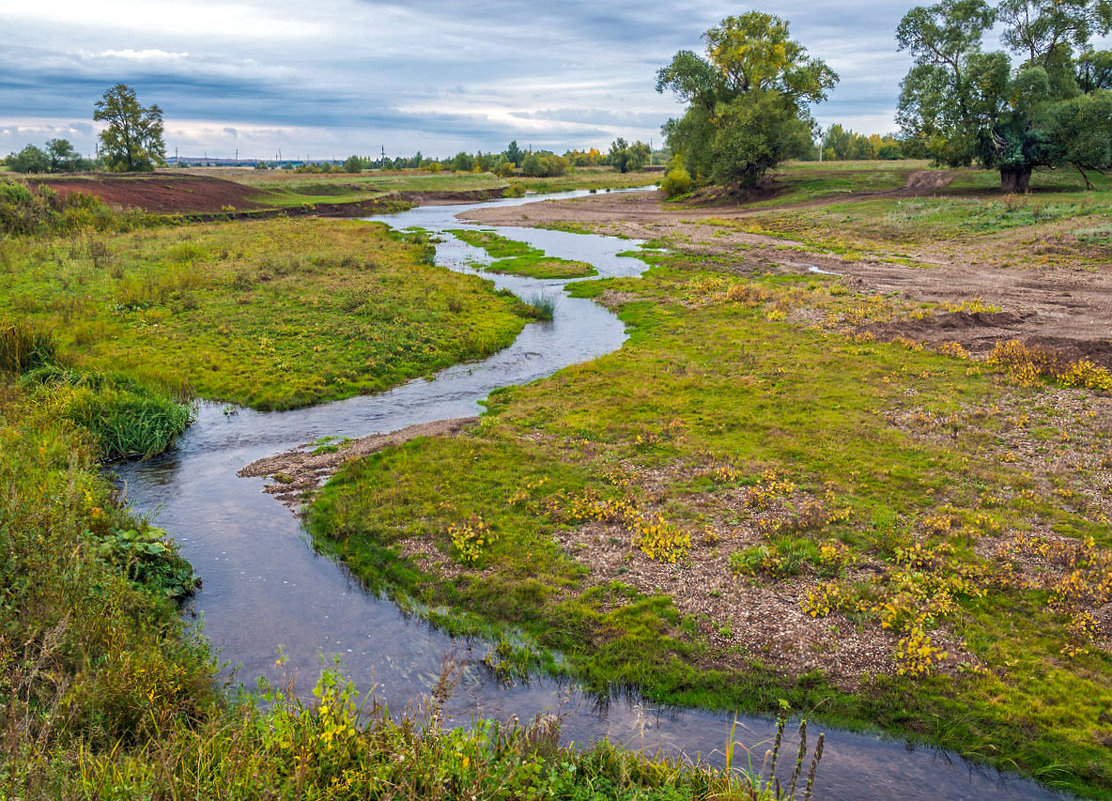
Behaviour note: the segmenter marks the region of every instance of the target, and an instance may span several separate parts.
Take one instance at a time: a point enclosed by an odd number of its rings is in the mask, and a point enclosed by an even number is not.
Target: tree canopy
[[[1091,36],[1106,33],[1112,28],[1112,0],[1000,0],[996,7],[983,0],[943,0],[935,5],[914,8],[902,19],[897,30],[898,47],[911,53],[916,62],[903,81],[898,118],[905,134],[938,162],[957,167],[975,163],[1000,172],[1003,192],[1026,192],[1034,168],[1072,166],[1082,171],[1112,169],[1112,53],[1089,50]],[[983,52],[982,37],[997,21],[1003,25],[1002,42],[1020,58],[1015,65],[1006,52]]]
[[[107,126],[99,135],[102,155],[109,169],[127,172],[152,170],[165,162],[165,146],[163,140],[162,112],[158,105],[144,107],[138,103],[134,89],[124,84],[118,84],[105,92],[101,100],[96,102],[93,117],[94,121],[106,122]]]
[[[621,173],[625,173],[639,170],[647,164],[650,158],[651,152],[649,145],[640,141],[630,144],[623,138],[619,137],[612,142],[608,155],[608,162]]]
[[[68,140],[55,138],[47,141],[45,150],[33,145],[27,145],[21,152],[9,154],[4,161],[11,170],[22,173],[48,173],[71,172],[88,169],[94,166],[90,160],[82,158]]]
[[[668,121],[663,130],[671,151],[682,154],[685,169],[701,183],[746,186],[756,185],[768,170],[783,159],[810,150],[814,126],[808,104],[824,100],[839,78],[823,61],[811,57],[803,46],[789,37],[789,24],[775,15],[751,12],[727,18],[705,33],[706,58],[688,50],[679,51],[657,75],[657,91],[669,89],[689,105],[683,118]]]

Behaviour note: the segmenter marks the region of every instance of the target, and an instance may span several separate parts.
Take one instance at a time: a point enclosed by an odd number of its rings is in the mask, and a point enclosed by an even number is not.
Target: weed
[[[487,547],[497,541],[497,535],[490,530],[490,526],[478,514],[473,514],[465,523],[449,525],[447,532],[461,562],[472,565],[478,562],[482,557]]]

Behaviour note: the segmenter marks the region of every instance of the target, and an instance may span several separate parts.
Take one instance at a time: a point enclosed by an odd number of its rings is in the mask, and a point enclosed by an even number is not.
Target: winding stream
[[[514,686],[501,685],[480,662],[487,649],[483,643],[457,642],[418,619],[403,615],[392,603],[365,592],[339,564],[314,553],[295,516],[262,490],[262,479],[236,478],[237,470],[255,460],[324,436],[357,437],[439,419],[479,414],[479,401],[495,388],[537,380],[562,368],[617,350],[626,338],[623,323],[599,305],[565,295],[561,281],[483,274],[527,299],[542,293],[557,301],[553,322],[528,324],[513,345],[480,363],[458,365],[386,392],[289,412],[265,413],[201,403],[195,423],[169,453],[116,470],[134,508],[171,533],[205,584],[191,605],[221,659],[238,668],[237,679],[250,685],[258,675],[279,679],[275,661],[281,646],[301,694],[313,687],[324,660],[338,655],[360,691],[373,690],[394,709],[402,709],[432,690],[445,653],[451,650],[468,665],[444,712],[452,726],[483,717],[532,719],[538,712],[558,712],[564,740],[582,742],[603,737],[651,752],[701,754],[703,761],[721,765],[733,715],[662,707],[625,697],[600,699],[548,678]],[[1051,799],[1061,797],[1031,782],[989,771],[942,752],[864,734],[827,730],[825,755],[816,780],[817,799]],[[636,244],[614,238],[534,229],[496,228],[498,234],[544,249],[549,255],[593,263],[602,277],[638,275],[646,268],[639,260],[617,255]],[[463,226],[454,216],[480,204],[424,207],[378,219],[398,228],[417,226],[436,232]],[[475,272],[467,263],[489,261],[484,253],[447,235],[437,249],[438,263],[463,272]],[[734,738],[754,748],[759,764],[774,725],[761,717],[740,718]],[[533,201],[527,198],[493,201],[504,206]]]

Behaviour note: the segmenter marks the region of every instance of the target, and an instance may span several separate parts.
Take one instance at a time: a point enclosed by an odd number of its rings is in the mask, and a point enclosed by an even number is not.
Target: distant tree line
[[[503,177],[518,174],[530,177],[549,177],[563,175],[570,169],[579,167],[612,166],[620,172],[629,172],[641,169],[649,163],[652,155],[649,145],[639,141],[631,143],[622,138],[616,138],[605,153],[593,147],[586,150],[570,149],[561,155],[549,150],[523,150],[515,139],[500,153],[478,151],[473,154],[462,151],[450,157],[439,159],[424,156],[419,152],[413,156],[367,158],[352,154],[341,164],[319,163],[289,168],[304,172],[339,172],[356,173],[368,170],[424,169],[433,172],[448,170],[458,172],[488,172]],[[267,168],[265,161],[255,165],[261,169]]]
[[[818,146],[808,158],[812,160],[819,158],[819,148],[821,148],[821,161],[865,160],[895,160],[904,158],[921,157],[912,144],[903,142],[894,135],[862,134],[846,128],[839,124],[834,124],[824,132]]]
[[[3,161],[7,169],[19,173],[67,173],[91,170],[103,166],[103,162],[82,157],[68,140],[55,138],[47,141],[44,148],[29,144],[18,152],[8,154]]]

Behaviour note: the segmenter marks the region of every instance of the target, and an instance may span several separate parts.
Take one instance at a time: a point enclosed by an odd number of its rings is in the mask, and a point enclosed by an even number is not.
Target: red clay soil
[[[236,182],[220,178],[183,173],[177,174],[155,173],[140,175],[95,175],[28,180],[32,186],[47,185],[63,196],[79,192],[96,196],[112,206],[164,214],[216,214],[233,210],[240,212],[272,208],[265,202],[265,193]],[[379,213],[384,209],[383,204],[402,202],[417,205],[435,205],[476,202],[502,196],[502,188],[469,191],[389,193],[369,200],[326,203],[274,210],[276,214],[300,216],[306,214],[335,217],[356,217]]]
[[[170,175],[155,173],[143,175],[104,175],[30,180],[29,184],[49,186],[60,194],[84,193],[96,196],[112,206],[161,213],[217,213],[233,207],[239,211],[266,207],[251,198],[259,196],[256,190],[228,180],[188,175]]]

